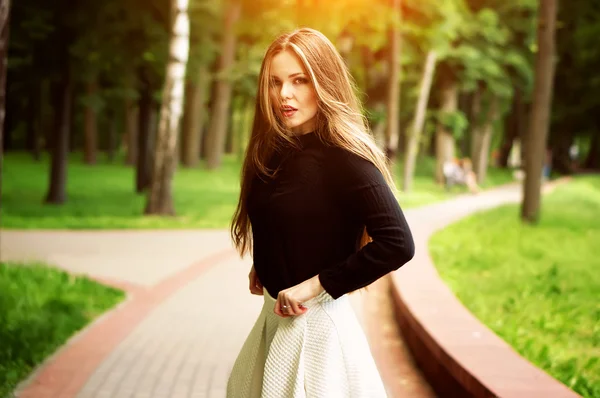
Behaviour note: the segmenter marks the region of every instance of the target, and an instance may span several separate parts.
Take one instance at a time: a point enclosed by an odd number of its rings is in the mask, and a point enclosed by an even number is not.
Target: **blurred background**
[[[433,237],[429,245],[441,274],[471,310],[524,355],[582,395],[600,397],[600,308],[597,294],[600,283],[596,246],[600,239],[600,52],[600,1],[573,0],[558,7],[558,0],[350,0],[328,1],[306,0],[114,0],[92,1],[60,0],[2,0],[0,45],[5,83],[1,172],[0,225],[6,235],[9,230],[106,229],[227,229],[238,201],[240,170],[252,123],[260,65],[266,48],[276,36],[304,25],[321,31],[335,44],[351,71],[374,137],[389,159],[402,208],[407,210],[509,184],[524,188],[522,203],[464,220]],[[30,286],[29,276],[14,277],[15,265],[3,261],[4,291],[18,291],[15,280]],[[540,196],[543,185],[570,175],[547,199]],[[489,299],[471,296],[472,286],[489,284]],[[6,329],[4,338],[18,345],[21,338]],[[561,310],[562,315],[552,321],[538,317]],[[514,290],[516,286],[528,286],[529,296]],[[5,300],[4,308],[17,304]]]
[[[554,96],[540,102],[550,116],[549,134],[537,134],[529,119],[533,110],[538,2],[521,0],[508,2],[462,1],[443,2],[350,0],[337,2],[299,1],[189,1],[189,52],[186,56],[185,89],[176,103],[182,108],[174,160],[174,210],[178,217],[169,221],[133,221],[144,209],[143,193],[150,187],[167,66],[173,14],[169,1],[105,1],[101,2],[20,0],[11,6],[6,93],[6,115],[3,146],[5,157],[2,216],[4,227],[48,226],[79,227],[171,225],[225,227],[235,205],[238,173],[251,126],[260,64],[266,47],[279,33],[306,25],[324,32],[342,53],[356,81],[374,135],[391,160],[405,207],[445,198],[443,163],[453,159],[469,159],[479,185],[489,186],[514,179],[514,169],[525,165],[527,139],[534,141],[541,150],[530,153],[553,174],[599,169],[598,95],[600,55],[593,40],[598,34],[597,3],[577,2],[560,10],[555,43],[556,51],[541,62],[555,66]],[[41,206],[42,200],[62,206]],[[52,157],[53,173],[45,167]]]

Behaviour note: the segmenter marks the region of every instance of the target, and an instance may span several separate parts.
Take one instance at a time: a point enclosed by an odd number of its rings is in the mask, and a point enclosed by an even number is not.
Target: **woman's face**
[[[316,93],[308,75],[296,55],[291,50],[286,50],[275,55],[271,62],[271,72],[270,79],[272,102],[275,106],[282,105],[281,112],[287,127],[291,129],[294,134],[299,135],[305,134],[314,130],[316,122],[316,115],[318,110]]]

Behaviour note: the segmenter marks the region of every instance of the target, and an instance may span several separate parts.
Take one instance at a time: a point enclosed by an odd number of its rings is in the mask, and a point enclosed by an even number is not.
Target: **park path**
[[[1,230],[0,235],[0,260],[41,260],[75,273],[85,274],[128,291],[128,298],[114,310],[102,316],[74,337],[32,374],[19,388],[15,395],[26,398],[135,398],[224,397],[227,378],[236,356],[262,305],[262,298],[250,295],[247,289],[247,275],[251,263],[249,258],[240,259],[232,248],[228,233],[222,230],[156,231],[33,231]],[[354,308],[369,339],[373,353],[391,397],[433,397],[433,393],[413,363],[397,328],[387,292],[390,280],[383,278],[366,291],[351,295]],[[473,212],[521,200],[521,185],[513,184],[474,195],[463,195],[447,201],[405,212],[417,242],[426,242],[431,232]],[[406,268],[418,266],[418,262],[412,261],[396,273]],[[422,243],[416,250],[427,250]]]

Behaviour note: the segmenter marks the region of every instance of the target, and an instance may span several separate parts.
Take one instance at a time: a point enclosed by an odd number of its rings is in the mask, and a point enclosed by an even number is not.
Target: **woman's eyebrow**
[[[302,72],[298,72],[296,73],[291,74],[287,77],[290,78],[297,76],[304,75],[306,74]],[[271,75],[271,79],[278,79],[278,77],[274,75]]]

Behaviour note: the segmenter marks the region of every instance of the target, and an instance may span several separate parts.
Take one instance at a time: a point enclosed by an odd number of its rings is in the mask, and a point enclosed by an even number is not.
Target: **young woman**
[[[364,335],[346,294],[366,286],[409,261],[414,256],[414,244],[409,227],[394,195],[394,185],[384,157],[369,134],[348,70],[332,43],[319,31],[303,28],[277,38],[268,49],[261,68],[253,128],[243,167],[240,198],[231,229],[233,241],[241,254],[252,251],[254,264],[249,274],[251,294],[264,295],[264,306],[234,365],[228,382],[227,396],[231,398],[256,397],[356,397],[375,398],[387,396]]]

